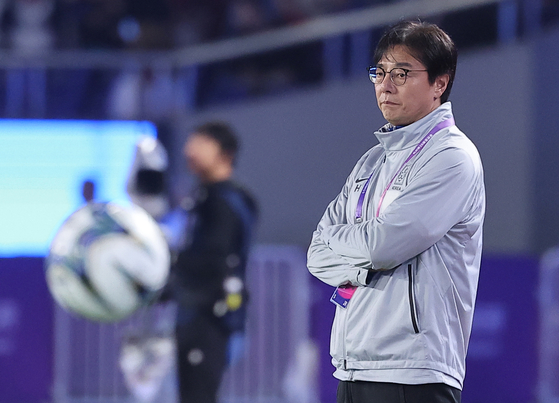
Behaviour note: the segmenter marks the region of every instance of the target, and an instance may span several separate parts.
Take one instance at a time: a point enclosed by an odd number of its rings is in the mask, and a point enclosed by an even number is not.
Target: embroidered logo
[[[403,188],[408,176],[411,169],[410,165],[405,165],[398,174],[394,181],[393,185],[391,187],[392,190],[396,190],[401,191]]]
[[[366,181],[369,178],[360,178],[362,179],[357,179],[355,180],[356,186],[354,189],[354,192],[356,192],[360,190],[362,186],[362,182]]]

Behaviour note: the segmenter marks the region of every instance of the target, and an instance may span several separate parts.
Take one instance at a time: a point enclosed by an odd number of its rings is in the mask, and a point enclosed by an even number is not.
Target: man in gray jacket
[[[385,31],[375,51],[369,76],[374,85],[378,106],[388,123],[375,133],[380,144],[370,149],[357,163],[339,194],[329,205],[314,233],[308,253],[308,269],[320,280],[336,288],[331,300],[337,305],[331,336],[331,353],[336,377],[339,381],[337,403],[455,403],[459,402],[465,374],[465,360],[473,317],[482,249],[482,228],[485,212],[485,194],[481,161],[475,145],[456,127],[448,98],[455,74],[457,55],[455,45],[446,33],[435,25],[419,22],[401,22]]]

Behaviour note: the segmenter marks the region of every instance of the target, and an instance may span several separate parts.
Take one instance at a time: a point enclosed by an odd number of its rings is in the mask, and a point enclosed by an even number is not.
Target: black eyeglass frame
[[[422,71],[429,71],[426,69],[407,69],[400,67],[396,67],[389,71],[384,70],[382,67],[376,66],[370,66],[368,69],[369,77],[370,81],[374,84],[381,84],[384,80],[387,75],[389,75],[392,82],[395,86],[400,86],[405,84],[407,80],[409,72]],[[404,72],[404,77],[403,81],[400,85],[394,81],[394,76],[398,73],[392,74],[396,70],[400,70]],[[375,71],[380,70],[384,73],[384,77],[378,82],[376,82],[376,75]]]

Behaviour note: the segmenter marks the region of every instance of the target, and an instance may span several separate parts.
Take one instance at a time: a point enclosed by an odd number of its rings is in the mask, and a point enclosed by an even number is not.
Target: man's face
[[[192,133],[184,144],[183,153],[186,159],[189,170],[199,178],[204,179],[210,176],[214,169],[223,163],[225,157],[218,142],[209,136],[199,133]]]
[[[411,55],[405,46],[397,45],[386,52],[376,66],[381,67],[388,73],[381,84],[375,84],[375,90],[378,106],[386,120],[394,126],[408,125],[424,117],[440,105],[440,97],[446,88],[448,81],[448,75],[438,77],[433,84],[429,83],[427,71],[412,71],[416,70],[426,70],[425,66]],[[395,68],[402,68],[410,71],[404,84],[397,87],[391,80],[389,72]]]

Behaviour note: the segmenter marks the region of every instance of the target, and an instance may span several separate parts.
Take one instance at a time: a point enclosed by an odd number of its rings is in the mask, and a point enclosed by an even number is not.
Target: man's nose
[[[387,74],[381,83],[377,85],[382,92],[393,92],[395,88],[395,85],[392,80],[390,75],[388,74]]]

